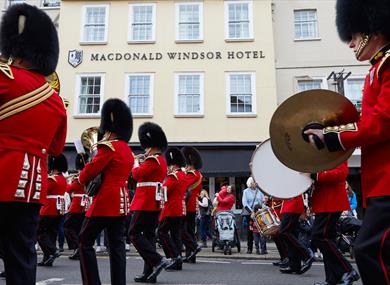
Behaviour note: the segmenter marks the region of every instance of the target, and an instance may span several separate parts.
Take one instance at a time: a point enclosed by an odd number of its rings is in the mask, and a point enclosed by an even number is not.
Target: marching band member
[[[390,0],[365,1],[359,0],[338,0],[336,6],[337,17],[336,22],[340,38],[344,41],[349,43],[349,47],[353,50],[358,61],[370,61],[371,65],[364,84],[361,116],[357,122],[350,122],[346,125],[330,127],[318,130],[308,130],[304,133],[309,135],[311,143],[314,147],[313,135],[315,135],[326,144],[329,151],[347,150],[359,146],[361,147],[361,157],[362,199],[365,210],[363,224],[354,246],[356,261],[364,284],[390,284],[390,187],[390,177],[389,173],[390,165],[389,157],[390,153],[390,96]]]
[[[48,154],[56,156],[62,152],[66,136],[66,111],[62,100],[58,95],[47,83],[45,77],[55,71],[58,59],[59,48],[56,28],[48,15],[39,8],[25,4],[18,4],[10,6],[3,16],[0,31],[0,49],[2,57],[9,62],[0,64],[0,167],[1,171],[0,182],[1,187],[0,196],[0,228],[8,230],[0,232],[0,238],[4,246],[4,261],[7,274],[6,279],[7,284],[18,285],[31,285],[36,283],[36,275],[37,257],[35,248],[36,238],[36,230],[38,226],[40,204],[44,201],[48,184],[47,161]]]
[[[195,147],[184,147],[182,150],[184,156],[186,160],[186,178],[188,182],[188,187],[186,195],[186,215],[184,219],[184,224],[183,226],[182,239],[185,246],[186,256],[183,262],[196,263],[196,254],[200,252],[202,248],[201,246],[197,244],[195,235],[196,219],[196,214],[197,198],[199,194],[202,189],[202,181],[203,177],[199,170],[202,166],[202,160],[200,154]]]
[[[56,247],[56,244],[60,222],[65,213],[65,203],[64,196],[67,185],[66,180],[63,174],[68,168],[68,164],[65,156],[62,153],[60,156],[54,157],[51,174],[50,173],[46,199],[43,206],[40,211],[40,218],[38,230],[38,242],[43,252],[43,260],[37,264],[40,266],[51,266],[56,258],[60,255]]]
[[[325,283],[314,283],[318,285],[335,284],[351,284],[360,278],[357,272],[353,269],[351,265],[343,256],[338,249],[334,240],[336,236],[336,225],[343,211],[350,209],[348,195],[345,189],[345,183],[348,172],[347,160],[345,162],[330,170],[310,175],[315,182],[313,194],[311,199],[312,203],[312,210],[315,214],[315,218],[312,231],[312,241],[320,250],[323,256],[326,279]]]
[[[300,215],[304,212],[304,203],[302,195],[296,197],[288,200],[284,200],[281,211],[282,217],[281,224],[279,232],[279,236],[286,245],[288,249],[288,254],[289,260],[288,264],[284,266],[280,266],[280,272],[285,273],[292,274],[290,273],[302,274],[309,270],[314,260],[314,254],[299,241],[297,237],[297,232],[299,225],[299,219]]]
[[[85,186],[78,183],[70,183],[68,186],[66,191],[70,196],[72,200],[64,223],[64,233],[66,238],[68,242],[69,249],[74,250],[73,254],[68,259],[79,260],[79,235],[85,215],[90,203],[90,199],[87,195],[85,191]],[[77,154],[75,162],[76,169],[80,171],[84,168],[85,164],[82,154]],[[74,177],[72,182],[74,182],[79,177]]]
[[[183,219],[186,211],[185,202],[185,193],[187,189],[188,183],[186,180],[186,175],[180,168],[185,166],[185,158],[179,149],[175,147],[171,147],[166,151],[165,156],[168,166],[168,174],[164,184],[167,189],[167,203],[166,201],[160,215],[160,221],[158,229],[158,236],[166,257],[174,259],[174,262],[165,269],[178,270],[182,270],[182,265],[181,251],[182,247],[181,234]]]
[[[105,229],[108,237],[111,279],[111,285],[126,285],[126,258],[124,236],[126,217],[129,213],[130,200],[128,196],[127,181],[134,163],[132,152],[128,144],[133,128],[132,115],[127,105],[119,99],[108,99],[103,105],[101,113],[101,121],[99,130],[103,135],[103,139],[97,143],[97,153],[80,173],[78,181],[81,185],[85,185],[101,173],[102,179],[99,189],[88,210],[80,232],[79,255],[83,284],[101,284],[99,276],[96,254],[93,245],[100,232]]]
[[[144,282],[155,283],[158,275],[169,264],[168,260],[162,257],[156,250],[156,239],[155,232],[157,228],[160,209],[160,192],[162,184],[167,174],[167,164],[162,152],[167,148],[167,140],[164,132],[160,126],[150,122],[146,122],[139,127],[138,133],[140,144],[146,150],[145,158],[142,164],[139,164],[137,160],[132,171],[133,178],[137,183],[134,197],[131,204],[132,217],[129,229],[129,236],[131,241],[143,259],[144,263],[143,273],[134,278],[134,282]]]

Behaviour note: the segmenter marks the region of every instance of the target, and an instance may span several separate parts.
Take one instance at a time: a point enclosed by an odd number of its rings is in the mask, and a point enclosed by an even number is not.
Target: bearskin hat
[[[59,54],[59,45],[57,31],[51,19],[47,14],[36,7],[24,3],[10,6],[3,16],[0,31],[0,49],[3,57],[21,58],[27,61],[32,65],[32,69],[46,76],[54,72],[57,65]]]
[[[53,158],[53,163],[52,167],[53,171],[54,169],[59,171],[62,172],[66,172],[68,169],[68,163],[66,157],[62,154],[60,154],[60,155]]]
[[[103,104],[101,114],[101,121],[99,129],[101,133],[110,132],[115,132],[118,138],[125,141],[129,141],[131,137],[133,129],[133,121],[131,112],[129,107],[120,99],[113,98],[109,99]]]
[[[82,154],[77,154],[75,158],[75,166],[76,170],[82,170],[85,166],[86,162],[87,164],[88,158],[88,154],[84,153]]]
[[[181,151],[176,147],[171,147],[167,149],[165,153],[165,157],[167,162],[167,165],[177,165],[180,167],[184,167],[185,165],[185,159]]]
[[[160,126],[154,123],[150,122],[145,122],[139,127],[138,134],[139,139],[141,146],[145,149],[149,147],[156,147],[162,150],[163,152],[167,147],[167,140],[166,136],[164,132]]]
[[[182,150],[184,156],[186,160],[186,164],[191,165],[196,169],[198,169],[202,168],[202,160],[199,152],[196,148],[192,147],[184,147]]]
[[[336,24],[340,38],[346,42],[350,41],[353,33],[362,33],[367,35],[380,34],[384,35],[388,39],[390,39],[390,0],[337,0],[336,7]]]

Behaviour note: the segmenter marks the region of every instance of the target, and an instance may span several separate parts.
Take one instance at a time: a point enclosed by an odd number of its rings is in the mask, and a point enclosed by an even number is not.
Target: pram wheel
[[[215,252],[216,242],[216,241],[213,237],[212,242],[212,252]]]
[[[228,254],[231,255],[232,255],[232,249],[230,245],[228,247]]]
[[[241,249],[240,241],[237,230],[235,230],[235,240],[237,248],[238,253],[240,253]]]
[[[224,255],[227,255],[228,253],[228,245],[225,245],[223,249]]]

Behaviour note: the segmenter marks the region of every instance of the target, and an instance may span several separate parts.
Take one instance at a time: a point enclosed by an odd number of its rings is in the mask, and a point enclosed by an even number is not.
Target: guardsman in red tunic
[[[197,198],[199,194],[202,189],[202,181],[203,177],[199,170],[202,166],[202,160],[200,154],[196,148],[192,147],[184,147],[182,150],[184,156],[186,160],[186,174],[188,185],[186,195],[186,214],[183,227],[182,238],[186,251],[186,256],[183,261],[185,262],[194,263],[196,262],[196,254],[200,252],[202,248],[201,246],[197,244],[195,234],[196,220],[196,216]]]
[[[343,256],[338,249],[334,241],[336,234],[336,225],[343,211],[349,210],[350,206],[347,193],[345,190],[345,184],[348,173],[348,166],[346,161],[335,168],[330,170],[311,175],[315,182],[314,189],[311,200],[312,210],[315,214],[315,219],[312,231],[312,241],[320,250],[323,255],[323,259],[325,267],[326,282],[322,283],[315,283],[319,285],[328,284],[345,284],[345,277],[351,274],[352,270],[355,277],[352,281],[357,281],[360,277],[354,270],[351,265]]]
[[[326,145],[329,151],[336,151],[361,146],[361,164],[362,198],[365,209],[363,224],[354,247],[357,264],[364,284],[390,284],[390,164],[390,50],[390,0],[368,1],[338,0],[336,7],[337,14],[336,22],[340,38],[344,41],[349,43],[349,47],[353,50],[358,61],[370,61],[371,65],[364,84],[361,117],[357,122],[351,122],[347,125],[328,127],[322,130],[308,130],[305,134],[313,134],[318,136]],[[355,275],[351,274],[351,281]]]
[[[125,220],[130,211],[130,201],[128,196],[127,181],[134,163],[132,152],[128,144],[133,129],[131,112],[127,105],[119,99],[108,99],[103,105],[101,113],[101,122],[99,130],[103,135],[103,139],[97,143],[97,153],[80,173],[78,181],[81,185],[85,185],[98,175],[102,174],[102,180],[99,189],[87,211],[85,219],[80,232],[79,254],[83,284],[101,284],[99,274],[96,256],[93,246],[98,235],[105,229],[108,237],[110,256],[111,285],[126,285],[126,260],[124,236],[125,232]]]
[[[134,197],[131,204],[132,217],[129,229],[129,236],[131,241],[143,259],[144,263],[143,273],[134,278],[134,282],[155,282],[159,273],[170,263],[156,251],[156,238],[155,233],[158,225],[158,221],[160,210],[162,184],[166,177],[167,173],[167,163],[162,153],[167,147],[167,140],[164,132],[160,126],[154,123],[146,122],[139,127],[138,133],[140,144],[146,151],[144,160],[140,165],[137,160],[132,171],[133,178],[137,183]]]
[[[60,254],[56,247],[56,244],[60,222],[65,213],[65,201],[64,196],[67,186],[66,180],[63,174],[68,168],[68,164],[65,156],[62,153],[60,156],[54,157],[51,174],[49,176],[49,181],[46,199],[43,206],[40,211],[40,218],[38,230],[38,242],[43,252],[43,260],[37,264],[39,266],[52,266],[53,262]]]
[[[45,76],[52,74],[57,66],[59,48],[56,28],[47,14],[36,7],[24,4],[10,6],[3,16],[0,31],[0,53],[7,63],[0,62],[0,171],[0,229],[0,238],[4,246],[4,261],[7,274],[6,284],[19,285],[30,285],[36,283],[36,274],[37,258],[35,247],[39,216],[40,205],[44,201],[48,185],[47,160],[48,154],[58,156],[62,152],[66,136],[66,111],[62,100],[46,81]]]
[[[279,232],[271,237],[274,242],[276,246],[280,256],[280,260],[273,263],[274,266],[284,266],[288,264],[288,249],[286,245],[282,240],[280,237]],[[281,212],[283,201],[284,200],[280,200],[272,198],[270,204],[271,207],[274,211],[280,220],[282,220],[282,216]]]
[[[174,259],[174,262],[168,267],[165,269],[176,270],[182,270],[182,261],[181,254],[182,244],[181,235],[183,220],[186,212],[185,199],[185,194],[188,184],[186,180],[186,174],[180,169],[185,166],[185,158],[179,149],[175,147],[172,147],[167,149],[165,156],[168,166],[168,175],[163,185],[167,190],[167,200],[165,203],[160,215],[160,221],[158,229],[158,234],[161,245],[167,258]]]
[[[282,217],[279,235],[281,239],[286,245],[288,249],[288,254],[289,260],[288,264],[280,266],[280,273],[291,273],[302,274],[309,270],[314,260],[314,255],[311,250],[304,246],[298,239],[299,217],[305,211],[304,207],[304,203],[302,195],[288,200],[284,200],[281,211]]]
[[[79,178],[74,176],[72,183],[69,184],[66,191],[71,198],[71,203],[68,212],[65,219],[64,226],[64,232],[66,239],[68,242],[69,249],[74,250],[73,254],[69,256],[69,259],[78,260],[79,258],[79,235],[85,215],[90,203],[90,199],[87,195],[85,191],[85,186],[78,183],[73,183]],[[85,165],[84,154],[77,154],[75,162],[76,168],[79,171],[83,169]]]

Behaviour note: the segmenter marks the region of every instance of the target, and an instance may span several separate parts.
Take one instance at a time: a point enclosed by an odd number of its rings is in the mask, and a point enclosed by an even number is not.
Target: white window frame
[[[13,6],[11,5],[26,3],[26,0],[5,0],[6,5],[4,6],[6,6],[5,9],[8,9],[6,8]]]
[[[362,101],[363,93],[364,84],[365,80],[365,76],[363,75],[352,75],[354,76],[349,76],[346,80],[344,85],[344,89],[345,97],[347,98],[353,103],[351,98],[351,94],[349,94],[348,89],[346,85],[347,85],[349,80],[362,80],[363,82],[361,93],[361,100],[359,101]]]
[[[228,71],[230,72],[225,72],[226,92],[226,116],[229,117],[256,117],[257,115],[257,106],[256,101],[257,103],[256,88],[256,72],[254,71]],[[252,112],[231,112],[230,97],[230,76],[233,75],[250,75],[251,77],[251,84],[252,104]]]
[[[294,9],[293,12],[293,23],[294,37],[294,41],[310,41],[321,40],[320,36],[319,35],[319,27],[318,14],[318,10],[315,8],[311,9],[307,8],[309,9]],[[303,37],[297,38],[295,32],[295,24],[296,26],[295,17],[295,12],[299,12],[302,11],[315,11],[316,20],[316,24],[315,28],[316,28],[314,37]]]
[[[298,76],[296,77],[295,78],[294,87],[295,93],[301,92],[299,89],[299,82],[302,81],[321,81],[321,89],[328,89],[328,85],[327,82],[326,77],[318,76]]]
[[[133,117],[137,117],[142,118],[142,117],[147,118],[153,117],[153,111],[154,103],[153,105],[154,99],[154,79],[155,73],[151,72],[145,72],[143,73],[125,73],[125,92],[124,99],[127,105],[128,105],[130,109],[131,107],[129,103],[129,92],[130,84],[129,80],[130,76],[150,76],[149,95],[150,96],[149,101],[149,112],[145,113],[136,113],[132,110],[131,109],[132,115]]]
[[[107,44],[108,34],[109,11],[109,5],[107,4],[102,4],[100,5],[84,5],[82,8],[82,14],[80,42],[80,44]],[[84,30],[86,22],[86,18],[87,8],[98,8],[103,6],[106,10],[105,21],[105,26],[104,39],[100,41],[88,41],[84,39]]]
[[[129,8],[128,29],[128,43],[155,43],[156,31],[156,4],[154,3],[132,3],[134,4],[129,4]],[[148,40],[134,40],[132,37],[133,31],[132,27],[133,19],[133,7],[137,7],[135,6],[152,6],[152,38]]]
[[[41,8],[46,9],[59,9],[61,4],[61,0],[41,0]],[[47,4],[47,5],[44,4],[48,3]]]
[[[240,0],[230,0],[224,2],[224,6],[225,30],[225,41],[252,41],[254,40],[254,36],[253,27],[254,26],[253,21],[253,4],[252,0],[244,0],[246,1]],[[230,38],[229,35],[229,5],[231,5],[232,4],[248,4],[249,28],[248,34],[249,32],[249,34],[247,38]]]
[[[174,103],[174,109],[175,111],[174,116],[177,117],[203,117],[204,115],[204,72],[177,72],[176,74],[175,72]],[[180,75],[199,75],[199,92],[200,90],[199,107],[200,107],[199,112],[180,113],[179,110],[179,79]]]
[[[204,23],[203,14],[203,3],[201,2],[184,2],[182,3],[176,3],[175,6],[175,15],[176,21],[175,19],[176,33],[176,42],[203,42],[203,35],[204,37],[203,28],[203,21]],[[180,39],[179,20],[180,22],[180,6],[188,6],[190,5],[198,5],[199,7],[199,38],[197,39]]]
[[[105,77],[105,73],[78,73],[80,74],[76,74],[75,95],[74,99],[75,105],[73,112],[75,118],[100,118],[101,110],[104,100]],[[79,113],[79,106],[80,108],[79,102],[80,94],[81,82],[81,78],[84,77],[98,77],[96,76],[100,76],[101,80],[100,93],[100,103],[99,112],[97,113],[90,113],[92,114],[84,113]]]

